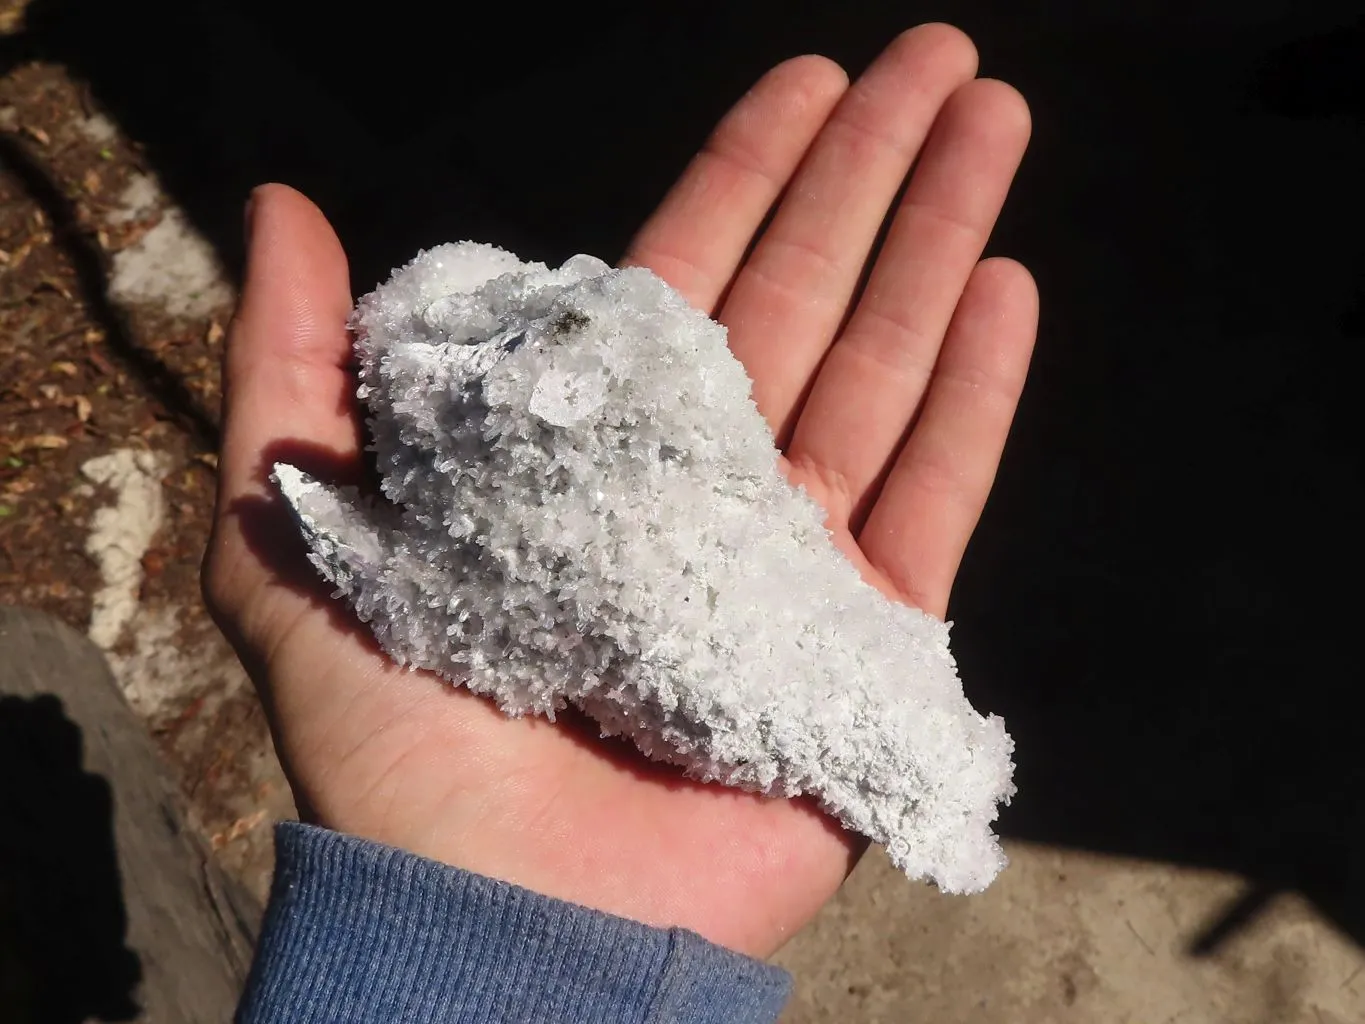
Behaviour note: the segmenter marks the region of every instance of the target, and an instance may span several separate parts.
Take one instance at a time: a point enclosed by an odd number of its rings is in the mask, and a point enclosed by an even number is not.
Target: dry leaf
[[[67,448],[68,440],[60,435],[50,434],[41,434],[21,439],[11,445],[11,454],[15,454],[32,449],[49,450]]]
[[[84,342],[88,344],[93,344],[105,340],[105,332],[99,328],[92,327],[85,330],[83,338]]]
[[[102,181],[100,175],[94,168],[89,168],[83,176],[82,183],[86,192],[93,195],[98,193],[102,186]]]
[[[69,300],[72,298],[72,294],[63,282],[55,278],[44,276],[39,283],[39,289],[48,289],[55,292],[63,298]]]
[[[34,241],[31,239],[22,243],[15,249],[7,253],[4,264],[17,269],[27,258],[34,248]]]
[[[60,386],[53,384],[41,384],[38,389],[40,394],[49,401],[56,401],[62,397],[62,390]]]
[[[194,456],[195,461],[199,462],[204,465],[216,471],[218,467],[218,454],[210,452],[208,453],[200,453]]]
[[[80,422],[84,423],[88,421],[92,414],[92,404],[86,396],[82,395],[76,395],[73,400],[77,417]]]
[[[75,363],[63,360],[53,362],[50,367],[51,372],[65,376],[72,377],[77,375],[79,371]]]
[[[212,320],[209,325],[205,337],[206,344],[215,345],[222,341],[225,335],[225,330],[221,324],[216,320]]]
[[[213,835],[210,840],[211,847],[215,850],[220,850],[225,846],[249,833],[259,826],[267,818],[265,809],[260,809],[231,823],[228,828]]]
[[[22,129],[23,132],[41,145],[46,146],[50,145],[50,137],[43,129],[36,126],[25,125]]]

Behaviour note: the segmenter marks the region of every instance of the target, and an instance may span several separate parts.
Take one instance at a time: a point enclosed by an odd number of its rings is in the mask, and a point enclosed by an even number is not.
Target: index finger
[[[723,118],[682,176],[634,238],[621,265],[647,266],[685,296],[695,307],[711,313],[729,284],[758,229],[848,85],[848,77],[836,63],[820,56],[803,56],[786,61],[768,72]]]

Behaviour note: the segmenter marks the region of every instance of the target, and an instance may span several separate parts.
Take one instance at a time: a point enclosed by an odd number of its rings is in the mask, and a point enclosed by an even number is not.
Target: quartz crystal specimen
[[[493,700],[508,714],[547,714],[573,705],[653,758],[678,764],[694,777],[778,796],[809,794],[849,829],[885,844],[896,866],[949,892],[978,892],[1005,863],[990,825],[1012,790],[1012,743],[999,718],[978,715],[964,697],[942,620],[884,598],[837,552],[816,503],[782,476],[772,437],[751,398],[749,378],[726,346],[726,332],[646,269],[616,269],[582,255],[553,270],[487,245],[463,243],[425,251],[359,304],[352,321],[383,498],[332,487],[281,464],[274,478],[296,513],[317,567],[399,663],[430,670]]]

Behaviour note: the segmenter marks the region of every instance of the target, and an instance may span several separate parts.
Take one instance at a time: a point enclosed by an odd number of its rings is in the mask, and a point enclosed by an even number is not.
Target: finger
[[[841,510],[855,529],[860,525],[918,410],[955,308],[996,221],[1025,148],[1030,130],[1028,107],[1017,91],[998,81],[978,80],[963,86],[946,102],[911,180],[865,290],[843,334],[829,352],[800,415],[788,454],[793,464],[812,463],[843,485],[849,507]]]
[[[940,108],[952,91],[975,75],[977,52],[964,34],[946,25],[926,25],[904,34],[885,51],[843,97],[793,179],[769,226],[735,280],[719,317],[730,329],[732,349],[754,380],[754,398],[781,443],[789,436],[795,411],[842,320],[883,220]]]
[[[838,65],[820,56],[806,56],[787,61],[767,73],[718,124],[708,141],[655,212],[635,236],[622,263],[650,267],[697,307],[709,312],[726,289],[756,231],[847,86],[847,76]]]
[[[858,539],[869,561],[892,582],[899,594],[911,603],[941,616],[945,612],[953,578],[987,500],[1024,383],[1036,333],[1038,310],[1037,290],[1029,273],[1013,260],[995,259],[982,262],[971,275],[949,329],[923,404],[922,414],[894,465]]]
[[[238,310],[229,332],[224,365],[223,433],[214,528],[205,566],[205,590],[216,612],[226,616],[254,642],[266,643],[272,626],[288,618],[289,602],[307,603],[308,598],[277,587],[268,600],[254,600],[279,569],[262,545],[266,538],[261,515],[274,513],[281,539],[297,536],[268,479],[271,464],[281,458],[328,466],[329,475],[360,462],[359,421],[354,409],[355,378],[347,368],[352,352],[345,324],[351,305],[347,263],[340,244],[321,212],[301,194],[278,184],[257,189],[252,198],[246,275]]]

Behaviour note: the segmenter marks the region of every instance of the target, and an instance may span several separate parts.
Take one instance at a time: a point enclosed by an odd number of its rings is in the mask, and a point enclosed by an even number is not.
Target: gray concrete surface
[[[817,921],[779,953],[778,962],[796,975],[797,991],[783,1024],[825,1024],[839,1020],[867,1024],[1259,1024],[1352,1024],[1365,1020],[1365,952],[1322,920],[1305,901],[1285,896],[1206,958],[1189,953],[1189,946],[1247,887],[1238,877],[1021,844],[1009,844],[1012,864],[986,894],[952,898],[903,879],[878,850],[868,855]]]

